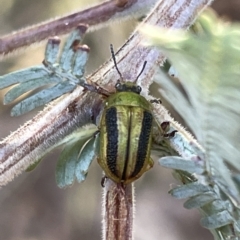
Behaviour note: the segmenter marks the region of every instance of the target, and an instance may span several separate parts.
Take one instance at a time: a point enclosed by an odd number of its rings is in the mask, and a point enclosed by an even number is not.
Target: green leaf
[[[45,78],[43,77],[48,77],[49,73],[47,70],[48,69],[43,68],[43,65],[40,65],[17,71],[13,73],[5,74],[7,75],[0,76],[0,89],[2,89],[10,86],[17,83],[25,82],[30,80],[34,81],[36,79]]]
[[[4,104],[7,104],[11,102],[23,94],[27,92],[35,89],[45,85],[59,82],[59,78],[57,77],[49,77],[48,75],[48,77],[36,79],[33,81],[31,80],[21,83],[10,90],[8,91],[4,97]]]
[[[212,190],[208,187],[204,185],[197,183],[190,183],[183,186],[177,187],[169,191],[170,194],[176,198],[181,199],[192,197],[206,192],[211,191]]]
[[[240,69],[239,65],[240,59],[240,47],[239,43],[240,35],[240,24],[228,24],[222,23],[214,14],[210,13],[201,15],[199,21],[204,31],[197,35],[191,32],[183,32],[179,30],[173,31],[169,31],[153,27],[147,27],[141,30],[148,36],[150,43],[161,49],[178,73],[179,79],[183,87],[185,92],[181,92],[172,82],[161,74],[154,79],[162,86],[161,92],[166,98],[175,108],[191,128],[198,140],[205,150],[205,160],[209,173],[214,176],[214,182],[219,184],[224,192],[240,204],[240,194],[226,166],[226,162],[239,171],[240,171],[240,141],[237,133],[240,132],[240,113],[239,109],[240,93]]]
[[[170,168],[178,170],[186,171],[190,173],[195,173],[200,174],[204,172],[204,167],[195,162],[181,158],[182,157],[176,157],[172,156],[170,157],[162,157],[159,161],[160,165],[164,167]]]
[[[45,57],[44,59],[47,64],[53,64],[57,62],[58,55],[60,46],[60,39],[58,37],[54,37],[49,39],[45,49]]]
[[[83,127],[77,129],[69,135],[67,136],[59,142],[57,146],[60,146],[64,144],[72,144],[77,141],[81,139],[85,139],[85,141],[90,138],[98,131],[98,127],[94,124],[89,124],[82,126]]]
[[[211,191],[207,192],[206,192],[203,194],[192,197],[184,203],[184,207],[187,209],[198,208],[202,207],[207,204],[215,200],[216,198],[215,194]]]
[[[63,50],[59,62],[61,67],[64,71],[68,71],[70,70],[74,60],[75,51],[74,47],[81,41],[85,33],[81,27],[79,27],[73,31],[68,37],[63,48]]]
[[[76,178],[79,183],[85,180],[88,172],[89,167],[93,160],[97,157],[99,150],[99,135],[97,135],[88,140],[82,148],[80,154],[80,155],[77,161],[76,170],[75,172]]]
[[[79,181],[79,175],[76,171],[77,168],[79,168],[79,158],[80,154],[88,142],[94,139],[93,134],[98,130],[96,126],[92,124],[90,124],[78,129],[71,134],[69,135],[60,142],[56,147],[65,144],[65,146],[61,154],[56,167],[56,179],[57,185],[61,188],[66,187],[73,184],[76,176]],[[82,170],[80,166],[80,170],[85,172],[85,176],[91,162],[87,162],[87,160],[85,161],[88,163],[84,164]],[[96,143],[91,146],[96,147]]]
[[[82,146],[84,145],[85,141],[81,139],[82,140],[80,140],[69,145],[66,145],[61,153],[61,154],[56,167],[56,177],[57,185],[61,188],[69,186],[73,184],[75,179],[75,175],[76,165],[79,153]]]
[[[239,108],[240,90],[240,46],[239,42],[240,36],[240,25],[221,22],[212,12],[208,11],[198,19],[202,30],[197,33],[160,29],[153,27],[148,27],[140,29],[147,37],[150,44],[158,47],[167,58],[177,73],[182,89],[167,75],[159,72],[155,80],[161,87],[160,91],[164,98],[173,105],[191,129],[204,149],[201,159],[205,164],[203,173],[194,174],[195,180],[178,169],[192,173],[191,167],[186,165],[185,161],[177,163],[173,160],[164,160],[162,164],[178,170],[176,175],[185,185],[169,191],[177,198],[190,198],[184,205],[188,208],[198,207],[204,216],[201,222],[203,226],[210,229],[216,239],[239,239],[240,233],[240,213],[239,209],[240,199],[239,183],[227,166],[231,166],[238,174],[240,170],[240,143],[239,139],[240,125],[240,113]],[[188,148],[182,150],[188,152]],[[181,135],[180,130],[177,136]],[[193,181],[197,182],[187,184]]]
[[[40,163],[42,159],[39,159],[39,160],[35,162],[31,165],[24,171],[29,172],[30,172],[34,170]]]
[[[62,95],[73,90],[76,86],[71,84],[68,82],[62,82],[49,89],[45,89],[29,97],[17,104],[12,108],[11,115],[14,116],[18,116],[23,114],[45,104]]]
[[[25,113],[45,104],[62,95],[73,90],[76,86],[85,81],[83,75],[85,71],[85,65],[87,61],[89,51],[88,47],[79,45],[87,28],[85,25],[79,25],[69,36],[66,41],[58,64],[57,61],[60,41],[57,37],[49,39],[45,51],[45,58],[42,65],[35,66],[8,74],[0,77],[0,89],[16,84],[20,84],[11,89],[4,97],[4,103],[7,104],[11,102],[25,93],[38,88],[45,86],[46,88],[29,97],[15,105],[11,112],[11,116],[17,116]]]
[[[201,219],[201,225],[206,228],[213,229],[219,228],[228,224],[233,223],[234,220],[233,219],[229,212],[226,210],[223,211],[218,213]]]
[[[89,48],[85,45],[83,46],[81,46],[76,50],[75,55],[75,60],[73,64],[72,73],[73,75],[78,76],[83,76],[85,72],[85,65],[88,59],[89,53]]]

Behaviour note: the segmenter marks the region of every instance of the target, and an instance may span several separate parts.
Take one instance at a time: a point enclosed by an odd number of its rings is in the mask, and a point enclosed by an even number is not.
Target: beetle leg
[[[106,181],[107,180],[107,176],[106,175],[102,177],[101,181],[101,185],[104,189]]]
[[[80,85],[84,88],[85,92],[87,90],[93,92],[97,92],[97,87],[95,85],[86,83],[84,83]]]
[[[95,92],[106,97],[108,97],[110,94],[108,91],[103,88],[99,86],[97,86],[93,84],[84,83],[80,85],[85,89],[83,90],[85,90],[93,92]]]
[[[161,123],[161,127],[164,132],[168,132],[170,129],[170,122],[169,121],[165,121]]]
[[[179,132],[177,130],[173,130],[172,132],[164,134],[163,136],[167,138],[171,138],[174,137],[176,132]]]
[[[152,158],[149,158],[148,161],[148,166],[147,170],[151,169],[153,167],[154,163],[154,162]]]
[[[162,103],[161,99],[152,99],[151,98],[150,103],[153,103],[162,104]]]
[[[170,122],[168,121],[163,122],[161,123],[161,127],[164,132],[166,132],[166,133],[162,135],[166,138],[170,138],[174,137],[176,132],[178,131],[176,130],[171,131],[173,132],[167,133],[170,129]]]

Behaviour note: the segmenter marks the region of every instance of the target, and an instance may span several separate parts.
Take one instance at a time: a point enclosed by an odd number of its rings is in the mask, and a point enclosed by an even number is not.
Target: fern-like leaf
[[[4,98],[4,104],[8,104],[24,94],[33,90],[43,87],[48,89],[43,89],[31,96],[26,98],[15,105],[11,111],[11,115],[16,116],[23,114],[45,104],[62,95],[73,90],[79,83],[84,82],[84,73],[85,67],[88,57],[88,47],[79,45],[87,29],[85,25],[80,25],[77,29],[70,34],[64,45],[61,55],[58,60],[60,41],[57,37],[49,39],[45,52],[45,58],[42,65],[35,66],[22,70],[0,76],[0,89],[2,89],[17,84],[19,84],[8,91]]]
[[[160,86],[162,95],[171,103],[188,124],[205,150],[203,156],[205,165],[203,173],[197,172],[196,178],[192,179],[194,168],[192,164],[188,165],[176,158],[163,159],[162,164],[177,170],[178,179],[187,185],[177,190],[173,189],[171,193],[175,196],[181,195],[191,199],[184,205],[189,208],[198,207],[205,215],[201,222],[203,226],[210,228],[217,240],[229,238],[238,239],[239,235],[239,224],[240,220],[238,207],[240,203],[240,195],[238,183],[225,165],[229,164],[236,171],[240,172],[240,143],[239,139],[240,125],[240,112],[239,108],[240,90],[240,46],[239,42],[240,34],[240,26],[236,24],[228,24],[221,22],[214,13],[209,11],[200,17],[199,21],[201,28],[199,35],[192,32],[172,31],[148,27],[142,30],[148,36],[150,43],[160,48],[176,70],[185,92],[181,92],[169,77],[160,72],[156,79]]]

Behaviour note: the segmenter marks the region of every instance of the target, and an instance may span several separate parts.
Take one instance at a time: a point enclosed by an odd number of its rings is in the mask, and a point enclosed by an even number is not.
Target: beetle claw
[[[173,130],[172,132],[164,134],[163,136],[167,138],[171,138],[174,137],[176,132],[179,132],[177,130]]]
[[[107,176],[106,175],[102,177],[101,181],[101,185],[104,189],[106,181],[107,180]]]
[[[161,99],[152,99],[151,98],[150,103],[162,104],[162,103]]]

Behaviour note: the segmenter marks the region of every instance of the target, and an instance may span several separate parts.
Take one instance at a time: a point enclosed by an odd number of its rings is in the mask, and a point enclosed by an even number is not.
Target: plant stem
[[[34,43],[43,41],[51,37],[62,35],[68,33],[82,23],[92,26],[98,25],[108,22],[108,23],[114,20],[124,18],[129,18],[135,16],[139,16],[148,11],[151,6],[157,1],[155,0],[127,0],[129,1],[121,0],[117,1],[115,0],[111,0],[99,4],[89,8],[69,15],[45,22],[20,30],[12,34],[7,35],[0,38],[0,55],[4,56],[20,48],[29,46]]]
[[[122,184],[117,184],[108,179],[106,184],[104,188],[103,207],[103,239],[112,240],[128,240],[132,239],[133,217],[134,198],[133,189],[133,183],[125,186],[120,185]]]

